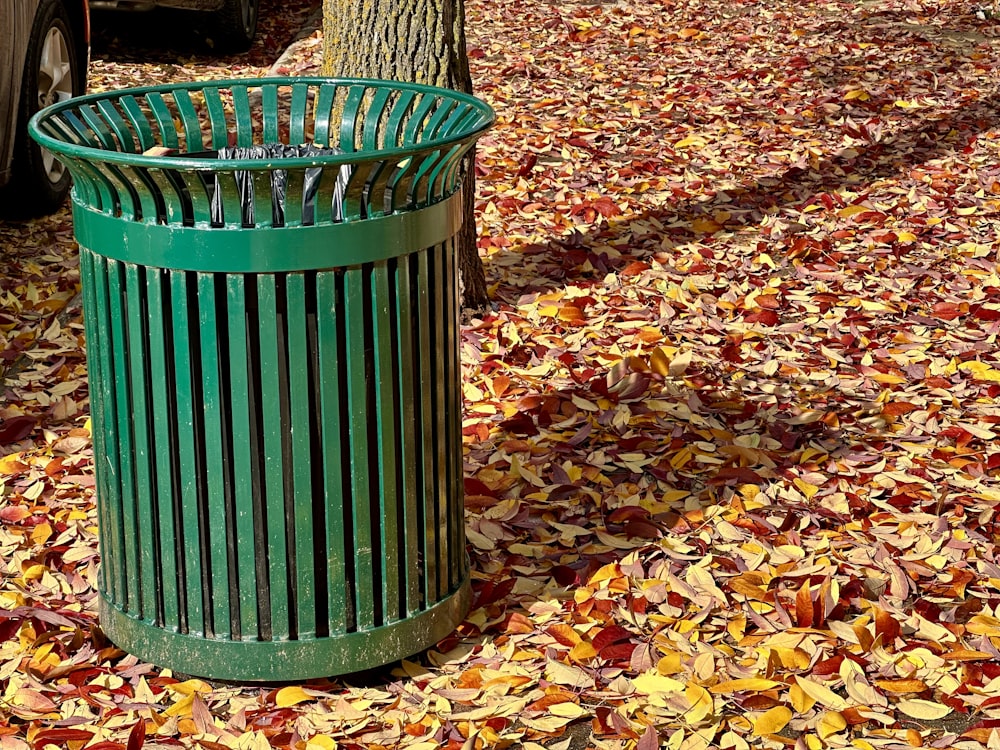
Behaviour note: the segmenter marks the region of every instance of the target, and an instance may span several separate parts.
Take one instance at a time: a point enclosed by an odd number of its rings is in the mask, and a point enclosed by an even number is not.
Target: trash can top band
[[[372,79],[311,77],[212,80],[126,89],[87,95],[49,106],[34,116],[28,125],[32,138],[54,154],[94,163],[204,172],[258,171],[361,164],[428,153],[475,140],[493,124],[496,115],[488,104],[470,95],[429,85]],[[244,159],[207,159],[194,154],[231,145],[245,146],[280,142],[295,145],[308,142],[338,147],[344,153],[274,160]],[[157,148],[176,150],[175,154],[146,153]],[[342,115],[339,123],[330,115],[339,109]],[[281,110],[281,97],[288,99],[287,110]]]
[[[275,228],[224,228],[207,231],[200,226],[187,227],[126,221],[97,211],[74,199],[74,225],[79,245],[98,255],[133,264],[189,271],[239,273],[272,273],[330,269],[386,260],[433,247],[456,235],[463,221],[462,196],[460,191],[442,201],[415,211],[403,212],[356,222]]]

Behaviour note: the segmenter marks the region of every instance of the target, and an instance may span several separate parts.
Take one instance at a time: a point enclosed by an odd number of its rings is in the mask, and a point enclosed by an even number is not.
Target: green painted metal
[[[184,674],[211,675],[213,679],[241,681],[254,679],[272,681],[294,681],[347,673],[383,666],[404,655],[409,655],[448,636],[469,610],[471,595],[470,585],[467,580],[453,595],[425,609],[406,620],[365,631],[344,633],[329,637],[296,641],[288,640],[239,640],[209,639],[168,631],[124,612],[106,599],[98,600],[98,614],[105,632],[114,638],[134,645],[134,651],[153,663],[171,664],[173,669]],[[247,677],[250,672],[267,677]]]
[[[99,611],[103,628],[113,642],[145,659],[187,673],[232,680],[296,680],[369,669],[417,652],[450,633],[468,611],[470,594],[462,499],[458,294],[456,238],[461,226],[460,163],[494,118],[488,107],[472,97],[426,86],[355,79],[302,78],[204,82],[97,94],[52,106],[31,121],[32,136],[66,163],[74,177],[74,217],[81,258],[96,461],[101,556]],[[204,150],[278,142],[336,147],[341,152],[289,159],[218,159]],[[254,184],[254,226],[244,226],[238,179]],[[282,225],[272,213],[274,175],[285,183]],[[174,150],[171,155],[145,153],[154,147]]]
[[[227,228],[206,232],[207,227],[190,227],[125,221],[74,202],[74,219],[78,240],[82,246],[108,248],[101,253],[109,258],[156,267],[211,272],[272,273],[345,267],[387,260],[426,247],[438,244],[455,233],[462,220],[460,195],[455,194],[435,204],[419,210],[352,222],[317,226],[283,227],[280,232],[264,232],[257,228]]]

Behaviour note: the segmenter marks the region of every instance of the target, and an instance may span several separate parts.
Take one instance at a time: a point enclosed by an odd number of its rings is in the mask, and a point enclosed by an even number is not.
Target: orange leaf
[[[888,679],[886,680],[875,680],[876,684],[884,691],[898,694],[907,693],[919,693],[927,690],[927,686],[922,680],[916,679]]]
[[[814,607],[810,592],[810,588],[808,579],[806,579],[796,594],[795,607],[796,617],[796,621],[799,627],[807,628],[812,626],[814,619]]]
[[[887,612],[878,607],[875,607],[875,630],[876,636],[881,635],[883,646],[890,646],[900,634],[900,624]]]

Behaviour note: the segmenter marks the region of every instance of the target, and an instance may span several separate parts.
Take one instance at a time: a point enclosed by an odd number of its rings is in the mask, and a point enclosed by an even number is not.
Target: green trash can
[[[74,223],[80,251],[96,471],[100,550],[99,611],[102,628],[115,644],[143,659],[181,672],[229,680],[294,680],[366,670],[415,653],[451,633],[469,611],[470,591],[463,516],[457,241],[462,215],[460,188],[463,158],[494,119],[490,107],[465,94],[421,85],[354,79],[298,78],[218,81],[131,89],[80,97],[41,111],[30,123],[31,136],[65,163],[72,173]]]

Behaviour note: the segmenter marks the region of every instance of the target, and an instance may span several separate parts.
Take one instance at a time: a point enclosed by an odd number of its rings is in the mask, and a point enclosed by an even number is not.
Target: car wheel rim
[[[73,87],[71,57],[66,37],[59,28],[54,27],[49,29],[42,44],[37,80],[38,108],[43,108],[52,104],[68,100],[74,95]],[[48,178],[53,184],[62,178],[65,168],[49,151],[42,149],[43,167]]]

